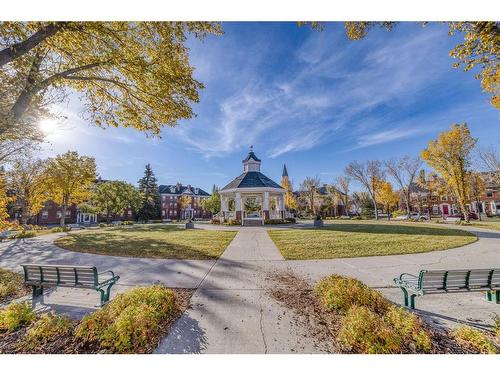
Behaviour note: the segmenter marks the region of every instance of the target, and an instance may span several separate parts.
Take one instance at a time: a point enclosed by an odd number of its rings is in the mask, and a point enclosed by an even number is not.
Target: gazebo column
[[[262,208],[263,212],[264,220],[269,220],[270,217],[269,212],[269,192],[264,192],[263,195],[263,201]]]
[[[282,193],[279,204],[280,204],[280,215],[283,220],[285,217],[285,193]]]
[[[223,221],[226,217],[226,213],[228,210],[228,197],[224,196],[222,196],[221,199],[221,216]]]
[[[242,206],[241,197],[241,193],[237,192],[236,191],[235,198],[235,208],[236,220],[242,220]]]

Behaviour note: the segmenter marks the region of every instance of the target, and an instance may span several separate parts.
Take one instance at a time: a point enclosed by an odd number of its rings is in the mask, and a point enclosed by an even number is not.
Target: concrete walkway
[[[326,348],[318,346],[309,338],[303,327],[297,326],[292,313],[268,296],[265,290],[267,274],[276,270],[276,265],[283,266],[285,261],[265,230],[261,228],[242,228],[223,254],[210,271],[191,299],[192,306],[175,324],[172,331],[161,343],[156,352],[161,353],[317,353],[324,352]]]
[[[162,283],[174,288],[197,288],[210,269],[215,264],[215,260],[189,260],[134,258],[81,253],[65,250],[54,245],[53,241],[57,238],[66,235],[65,233],[58,233],[27,239],[8,241],[0,243],[0,268],[10,269],[17,272],[22,272],[21,264],[30,263],[83,265],[96,266],[99,271],[111,270],[120,276],[120,284],[126,286],[157,283]]]
[[[238,229],[238,233],[221,257],[216,261],[200,261],[130,258],[77,253],[61,249],[53,245],[52,241],[63,234],[54,234],[31,239],[11,241],[0,244],[0,267],[20,271],[19,264],[31,262],[96,265],[99,270],[111,269],[123,277],[113,292],[118,292],[134,285],[161,282],[170,287],[197,288],[191,300],[191,306],[175,324],[171,333],[160,343],[157,353],[317,353],[327,351],[327,346],[318,346],[296,322],[292,313],[268,296],[266,289],[271,286],[265,278],[270,274],[281,271],[292,271],[314,283],[324,276],[336,273],[354,277],[379,290],[387,297],[397,303],[401,303],[401,292],[393,286],[392,279],[403,272],[416,273],[419,269],[487,268],[500,266],[500,233],[491,230],[467,227],[480,238],[477,242],[460,248],[417,254],[326,260],[285,261],[264,228],[217,227],[197,224],[199,229]],[[500,305],[487,303],[481,293],[439,295],[417,298],[416,302],[419,313],[438,324],[447,326],[463,323],[484,327],[491,325],[493,314],[500,314]],[[73,301],[86,301],[93,299],[90,306],[98,301],[97,293],[79,290],[69,293],[67,289],[62,288],[47,297],[48,303],[57,306]],[[80,306],[75,315],[85,313],[84,306]]]

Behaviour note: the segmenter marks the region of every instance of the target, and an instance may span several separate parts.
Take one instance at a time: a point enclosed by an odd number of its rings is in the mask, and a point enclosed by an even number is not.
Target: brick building
[[[211,195],[200,188],[194,187],[190,185],[183,185],[180,183],[173,185],[160,185],[159,187],[161,203],[161,215],[162,219],[210,219],[213,215],[208,211],[204,210],[201,205],[202,199],[207,198]],[[185,196],[190,197],[190,202],[188,206],[184,208],[181,207],[181,197]]]

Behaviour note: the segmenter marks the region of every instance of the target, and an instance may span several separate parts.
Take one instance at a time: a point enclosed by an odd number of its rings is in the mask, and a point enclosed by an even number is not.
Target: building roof
[[[211,195],[200,188],[193,187],[190,185],[174,184],[176,185],[160,185],[159,190],[160,194],[172,194],[179,195],[183,194],[199,196],[209,196]]]
[[[251,149],[249,153],[246,158],[242,161],[244,163],[250,160],[251,159],[255,160],[256,161],[260,162],[262,161],[258,158],[256,156],[252,149]]]
[[[256,171],[248,171],[235,178],[235,179],[225,186],[222,190],[241,188],[266,187],[283,189],[280,185],[275,182],[260,172]]]

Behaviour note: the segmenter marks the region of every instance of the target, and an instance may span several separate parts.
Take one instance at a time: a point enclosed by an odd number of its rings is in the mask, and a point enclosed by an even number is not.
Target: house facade
[[[190,185],[183,185],[180,183],[173,185],[160,185],[159,187],[161,204],[161,218],[165,220],[204,219],[210,219],[213,215],[208,211],[203,209],[201,203],[203,199],[207,198],[211,195],[200,188],[194,187]],[[182,201],[183,197],[188,197],[189,204],[183,208]]]
[[[316,208],[318,213],[323,217],[330,217],[345,216],[350,215],[341,198],[331,193],[333,186],[327,184],[323,184],[318,188],[314,198],[314,205]],[[298,203],[298,211],[305,213],[311,211],[309,199],[304,192],[296,191],[294,195]]]
[[[433,216],[441,216],[445,217],[451,215],[455,215],[460,213],[460,207],[454,195],[450,192],[432,192],[418,184],[415,183],[410,186],[410,211]],[[466,205],[469,211],[478,214],[480,213],[489,216],[500,216],[500,183],[490,174],[486,173],[482,175],[485,182],[485,189],[481,193],[478,200],[474,197],[470,197],[469,201]],[[402,199],[400,206],[401,210],[406,210],[406,205]]]

